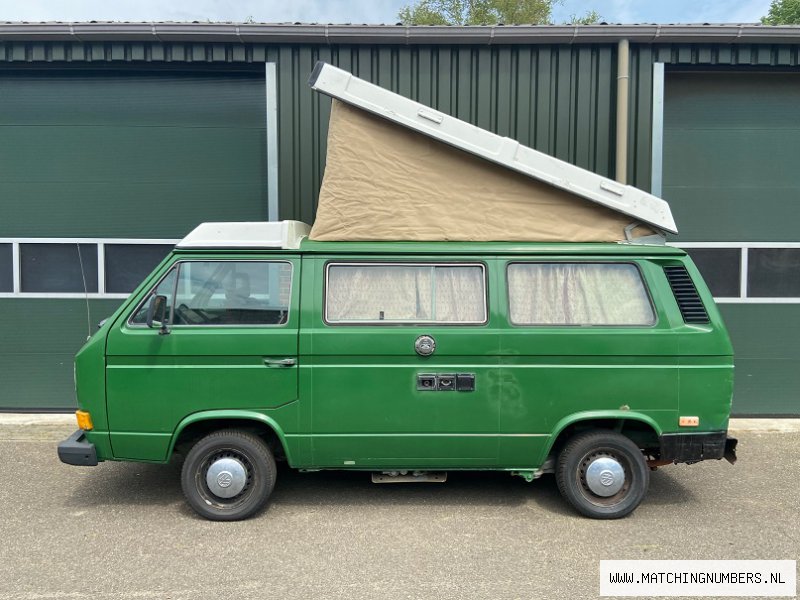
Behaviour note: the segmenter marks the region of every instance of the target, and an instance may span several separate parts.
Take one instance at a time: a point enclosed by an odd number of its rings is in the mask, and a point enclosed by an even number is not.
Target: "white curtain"
[[[485,296],[482,267],[476,266],[457,266],[453,267],[412,265],[332,265],[328,271],[326,302],[326,317],[330,322],[365,321],[458,322],[482,322],[485,317]]]
[[[638,270],[633,264],[518,263],[508,267],[508,284],[511,321],[515,324],[536,325],[651,325],[655,320],[650,301]]]
[[[485,292],[483,282],[483,269],[477,266],[463,267],[435,267],[435,283],[434,320],[446,322],[482,322],[486,319],[485,302]]]

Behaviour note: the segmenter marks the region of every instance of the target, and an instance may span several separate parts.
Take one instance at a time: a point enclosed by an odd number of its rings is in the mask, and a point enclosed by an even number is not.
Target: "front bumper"
[[[94,466],[98,464],[98,460],[95,445],[87,441],[83,430],[80,429],[76,431],[65,440],[58,444],[58,455],[60,460],[67,464],[81,466]]]
[[[699,433],[687,433],[665,434],[660,437],[661,459],[676,463],[692,463],[704,460],[716,459],[718,460],[724,458],[732,464],[736,463],[736,447],[739,440],[728,436],[726,431],[719,432]]]

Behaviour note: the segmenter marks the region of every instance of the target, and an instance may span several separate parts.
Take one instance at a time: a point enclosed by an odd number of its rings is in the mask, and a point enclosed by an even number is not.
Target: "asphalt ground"
[[[739,433],[739,461],[734,467],[723,461],[666,467],[652,473],[649,494],[633,516],[617,521],[592,521],[578,515],[561,500],[552,475],[530,483],[503,473],[452,473],[445,484],[371,484],[368,473],[298,473],[282,467],[269,507],[254,519],[233,523],[208,522],[196,516],[182,500],[178,464],[158,466],[129,463],[104,463],[96,467],[73,467],[59,463],[54,444],[75,429],[71,424],[58,423],[38,426],[0,425],[0,455],[4,460],[0,484],[0,598],[35,599],[67,598],[130,599],[280,598],[284,599],[505,598],[596,598],[599,593],[599,559],[800,559],[800,459],[800,433]]]

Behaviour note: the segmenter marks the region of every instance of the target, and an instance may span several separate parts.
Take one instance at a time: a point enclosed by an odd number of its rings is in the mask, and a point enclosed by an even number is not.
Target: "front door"
[[[468,258],[434,262],[411,258],[357,263],[347,259],[316,259],[313,267],[322,297],[303,336],[312,336],[308,358],[312,382],[311,426],[314,462],[317,466],[363,468],[432,468],[492,466],[498,462],[499,337],[492,328],[487,292],[489,275],[486,261]]]
[[[256,260],[243,256],[224,260],[197,257],[178,260],[168,268],[155,286],[134,309],[121,316],[108,336],[106,373],[108,417],[114,457],[163,461],[172,435],[180,421],[192,413],[215,409],[281,410],[297,399],[298,286],[292,284],[299,276],[299,257],[282,255],[279,260]],[[147,326],[147,308],[153,295],[165,296],[167,301],[165,328]]]

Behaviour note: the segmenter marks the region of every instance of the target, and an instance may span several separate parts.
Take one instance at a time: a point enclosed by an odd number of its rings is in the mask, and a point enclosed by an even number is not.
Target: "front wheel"
[[[649,484],[649,470],[643,453],[630,439],[618,433],[607,431],[596,431],[578,435],[570,440],[559,455],[556,471],[557,484],[562,495],[573,507],[586,516],[598,519],[617,519],[629,514],[641,503]]]
[[[181,480],[184,495],[189,505],[200,515],[210,520],[227,521],[241,520],[250,517],[264,506],[274,487],[276,476],[276,467],[273,455],[266,443],[255,434],[235,429],[216,431],[204,437],[191,448],[182,467]]]

